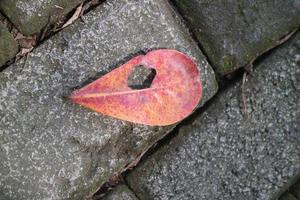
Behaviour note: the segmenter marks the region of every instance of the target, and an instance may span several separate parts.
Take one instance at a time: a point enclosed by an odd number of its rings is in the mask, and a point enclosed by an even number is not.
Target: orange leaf
[[[173,124],[185,118],[193,111],[200,101],[202,94],[202,86],[199,73],[195,63],[186,55],[178,51],[165,49],[163,50],[154,50],[145,55],[138,56],[128,61],[128,62],[79,90],[74,91],[70,97],[73,102],[83,105],[83,106],[106,115],[132,122],[150,125],[168,125]],[[139,65],[156,69],[156,74],[150,88],[135,90],[128,87],[127,81],[128,77],[134,68]]]

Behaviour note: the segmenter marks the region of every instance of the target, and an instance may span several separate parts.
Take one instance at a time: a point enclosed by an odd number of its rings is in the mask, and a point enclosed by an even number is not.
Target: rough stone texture
[[[18,50],[18,46],[16,42],[13,37],[7,29],[0,23],[0,67],[5,64],[5,63],[11,59],[17,54]]]
[[[0,198],[7,199],[83,199],[86,195],[90,194],[113,174],[121,170],[158,139],[174,127],[151,127],[133,124],[114,119],[89,111],[62,98],[66,94],[75,87],[82,87],[91,78],[96,78],[108,72],[133,55],[140,51],[154,48],[175,48],[191,56],[195,61],[202,72],[201,76],[204,88],[204,94],[201,105],[215,94],[217,87],[213,71],[179,19],[173,11],[167,1],[161,0],[156,1],[140,0],[109,0],[85,16],[86,24],[79,21],[53,37],[30,53],[25,66],[24,59],[4,70],[0,75]]]
[[[106,197],[103,198],[103,200],[138,200],[134,194],[127,186],[122,184],[123,185],[118,185],[117,187],[113,189],[113,191],[109,193]]]
[[[84,0],[0,0],[0,9],[14,24],[23,34],[28,35],[38,32],[48,23],[50,15],[52,21],[54,21],[65,15],[73,9],[80,3]]]
[[[274,52],[257,66],[253,75],[245,84],[245,95],[247,99],[247,111],[251,113],[251,119],[247,120],[244,116],[244,109],[241,94],[241,80],[218,95],[212,104],[202,113],[196,116],[190,124],[181,127],[178,135],[143,162],[126,178],[130,186],[142,200],[152,199],[193,200],[210,199],[215,200],[219,199],[226,200],[264,200],[273,199],[293,179],[300,171],[300,107],[299,103],[300,93],[300,33],[293,41]]]
[[[295,29],[300,26],[300,0],[290,0],[286,1],[280,0],[261,1],[257,0],[250,1],[244,0],[237,1],[233,0],[226,1],[220,0],[174,0],[180,11],[185,17],[189,23],[191,28],[200,42],[209,58],[216,68],[219,73],[223,75],[247,64],[272,46],[282,37],[290,31]]]
[[[138,66],[136,66],[129,75],[128,77],[127,84],[130,88],[135,89],[139,89],[150,88],[153,80],[154,79],[156,74],[156,70],[153,68],[149,68],[142,65]]]

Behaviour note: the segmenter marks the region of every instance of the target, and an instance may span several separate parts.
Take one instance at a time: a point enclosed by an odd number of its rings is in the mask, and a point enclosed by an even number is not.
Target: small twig
[[[23,55],[25,56],[24,60],[25,58],[22,68],[20,69],[20,73],[22,73],[27,64],[27,60],[28,60],[29,53],[25,54],[27,55]]]
[[[89,3],[84,4],[80,13],[79,17],[83,23],[86,23],[83,16],[85,11],[92,5],[88,2]]]
[[[43,41],[48,31],[48,29],[50,26],[52,19],[51,21],[51,16],[49,16],[48,21],[43,30],[39,39],[39,41]]]
[[[253,64],[251,64],[255,61],[253,60],[250,62],[251,63],[242,68],[246,71],[247,75],[248,74],[251,76],[253,76]]]
[[[58,5],[54,5],[54,7],[59,9],[63,10],[64,8]]]
[[[85,23],[87,22],[85,20],[82,14],[80,17],[79,17],[82,22]]]
[[[297,32],[297,30],[295,30],[289,33],[278,41],[277,44],[278,45],[280,45],[287,41],[292,35],[295,35],[293,34]]]
[[[251,76],[253,71],[253,67],[252,63],[248,65],[244,68],[247,69],[244,73],[243,75],[242,84],[242,91],[243,107],[244,113],[246,117],[246,119],[247,121],[251,119],[250,113],[247,110],[247,98],[245,92],[245,84],[247,80],[247,74],[249,73]]]
[[[292,31],[288,33],[288,34],[284,36],[276,42],[275,43],[275,44],[270,47],[263,52],[262,54],[263,54],[284,43],[294,35],[298,30],[299,29]],[[253,63],[253,62],[255,59],[251,62]]]
[[[242,82],[242,92],[243,106],[244,114],[246,115],[246,119],[249,120],[251,119],[251,115],[250,114],[247,110],[247,98],[245,92],[245,84],[247,80],[247,74],[251,75],[252,77],[253,71],[253,64],[255,60],[254,58],[253,60],[251,60],[249,64],[244,67],[245,73],[244,71]],[[264,52],[264,53],[269,51],[274,48],[282,44],[288,40],[297,30],[296,30],[289,33],[275,43],[276,44],[272,46],[265,51]]]
[[[26,66],[29,55],[29,54],[28,52],[25,56],[25,60],[22,68],[23,70]]]

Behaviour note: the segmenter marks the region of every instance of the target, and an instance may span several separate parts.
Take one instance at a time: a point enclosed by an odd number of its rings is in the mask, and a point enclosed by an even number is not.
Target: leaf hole
[[[128,87],[135,90],[142,89],[150,88],[153,81],[156,75],[156,70],[153,68],[147,67],[143,65],[136,65],[131,72],[128,77],[127,83]]]

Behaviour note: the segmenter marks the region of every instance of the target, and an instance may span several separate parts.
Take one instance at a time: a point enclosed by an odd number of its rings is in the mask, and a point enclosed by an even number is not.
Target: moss
[[[4,65],[7,61],[11,59],[17,54],[18,50],[18,46],[12,35],[9,32],[3,25],[0,25],[0,66]]]
[[[218,73],[222,75],[227,74],[231,72],[235,69],[236,63],[235,59],[234,57],[230,55],[227,55],[222,58],[219,66],[221,66],[218,69]]]

